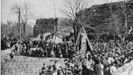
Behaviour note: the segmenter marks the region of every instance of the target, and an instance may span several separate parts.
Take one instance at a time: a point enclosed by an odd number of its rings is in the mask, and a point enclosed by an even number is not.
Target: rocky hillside
[[[133,26],[133,2],[125,2],[127,3],[120,2],[117,2],[113,3],[108,3],[99,5],[95,5],[89,8],[83,10],[78,13],[77,18],[79,20],[84,24],[82,25],[90,26],[94,28],[97,32],[107,32],[111,33],[108,31],[111,31],[111,27],[112,27],[112,31],[115,31],[113,30],[114,28],[114,20],[115,20],[120,28],[120,30],[124,31],[122,30],[124,30],[123,25],[124,27],[125,18],[124,14],[126,14],[127,19],[127,23],[128,27]],[[112,16],[113,14],[114,19],[113,21]],[[112,11],[112,15],[111,13]]]

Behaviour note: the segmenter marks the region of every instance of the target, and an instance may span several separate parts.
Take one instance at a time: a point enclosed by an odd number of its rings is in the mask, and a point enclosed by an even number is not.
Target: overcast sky
[[[30,22],[35,22],[36,18],[46,18],[55,17],[54,14],[54,0],[2,0],[2,22],[6,23],[8,19],[9,20],[16,21],[14,20],[18,18],[12,13],[14,12],[11,12],[11,8],[13,4],[18,3],[22,3],[26,1],[28,3],[29,3],[32,8],[32,12],[35,18],[31,19],[30,18]],[[64,0],[55,0],[56,17],[64,17],[63,13],[59,10],[65,9],[64,8]],[[94,4],[104,3],[108,0],[88,0],[89,2],[89,4],[90,6]],[[113,1],[120,1],[118,0],[110,0]]]

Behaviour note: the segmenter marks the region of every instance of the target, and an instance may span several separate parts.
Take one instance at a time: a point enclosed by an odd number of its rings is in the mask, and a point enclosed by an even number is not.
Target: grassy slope
[[[47,64],[45,65],[47,66],[53,64],[54,60],[59,60],[58,58],[40,58],[30,57],[20,56],[16,56],[15,55],[14,60],[10,60],[8,56],[8,60],[6,61],[2,61],[5,60],[6,59],[2,59],[2,60],[1,66],[2,64],[1,69],[2,75],[39,75],[39,72],[42,67],[43,63]],[[64,60],[62,60],[60,59],[60,62]]]

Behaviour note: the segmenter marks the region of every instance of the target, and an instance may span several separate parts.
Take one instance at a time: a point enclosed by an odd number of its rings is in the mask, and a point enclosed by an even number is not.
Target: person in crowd
[[[104,67],[100,60],[101,59],[96,59],[94,60],[95,64],[94,66],[94,70],[96,74],[97,75],[104,75]]]
[[[74,75],[81,75],[81,69],[79,65],[77,64],[75,64],[74,67]]]
[[[40,73],[38,74],[41,75],[45,74],[46,70],[45,63],[44,63]]]
[[[112,62],[110,67],[109,68],[109,74],[107,75],[113,75],[113,73],[117,70],[116,65],[117,65],[117,61],[113,61],[115,62]]]

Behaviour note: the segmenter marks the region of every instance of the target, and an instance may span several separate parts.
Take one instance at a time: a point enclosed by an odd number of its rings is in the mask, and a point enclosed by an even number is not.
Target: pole
[[[54,35],[55,36],[55,34],[57,31],[56,20],[57,22],[56,18],[56,14],[55,5],[55,0],[54,1],[54,19],[55,17],[54,24]],[[56,38],[57,37],[55,37],[54,38],[54,42]]]
[[[56,13],[55,6],[55,0],[54,1],[54,19],[56,17]]]
[[[20,39],[19,39],[21,42],[21,28],[20,19],[21,15],[20,8],[19,6],[18,13],[18,21],[20,28],[19,26],[20,30]]]

